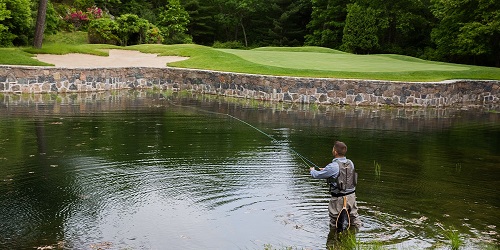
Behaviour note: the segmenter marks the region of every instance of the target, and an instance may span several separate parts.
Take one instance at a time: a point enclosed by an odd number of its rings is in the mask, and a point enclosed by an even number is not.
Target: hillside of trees
[[[51,0],[46,3],[45,35],[62,31],[87,31],[90,43],[109,43],[123,46],[144,43],[193,43],[211,46],[231,48],[247,48],[265,46],[321,46],[359,54],[389,53],[413,56],[431,60],[500,67],[500,1],[491,0],[268,0]],[[23,46],[33,44],[39,1],[35,0],[0,0],[0,46]]]

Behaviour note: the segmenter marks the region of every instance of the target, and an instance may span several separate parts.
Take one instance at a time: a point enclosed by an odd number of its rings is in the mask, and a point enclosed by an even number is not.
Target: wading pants
[[[351,193],[353,194],[346,195],[346,207],[349,213],[351,226],[358,228],[362,227],[362,224],[359,218],[358,212],[358,208],[357,206],[355,193]],[[336,220],[339,214],[343,207],[343,197],[332,197],[329,203],[329,209],[330,225],[331,229],[336,227]]]

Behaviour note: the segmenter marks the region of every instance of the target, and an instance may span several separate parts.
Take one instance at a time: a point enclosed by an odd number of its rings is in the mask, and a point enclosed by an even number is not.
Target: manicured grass
[[[356,55],[344,53],[314,52],[291,52],[280,50],[273,51],[267,50],[243,50],[225,49],[220,51],[222,51],[234,54],[248,61],[259,64],[277,67],[283,67],[293,69],[303,69],[329,71],[364,72],[397,72],[420,71],[459,71],[468,70],[470,67],[463,66],[429,62],[424,60],[418,61],[411,61],[401,60],[393,56],[379,55]]]
[[[286,76],[369,79],[379,80],[420,81],[439,81],[451,79],[473,79],[500,80],[500,69],[496,68],[433,62],[405,56],[395,55],[355,55],[327,48],[313,47],[267,47],[250,50],[216,49],[209,47],[191,44],[179,45],[140,45],[124,47],[108,45],[87,44],[85,32],[76,32],[50,36],[46,38],[42,49],[26,48],[0,48],[0,64],[7,65],[48,65],[32,58],[34,54],[43,53],[54,54],[83,53],[104,56],[108,55],[107,49],[123,49],[136,50],[146,53],[153,53],[165,56],[185,56],[191,59],[168,64],[168,66],[245,73]]]
[[[109,56],[108,49],[114,48],[116,49],[120,49],[120,47],[111,45],[93,44],[72,45],[64,44],[48,44],[44,45],[42,49],[28,48],[23,49],[23,51],[33,54],[49,54],[62,55],[70,53],[74,53],[89,54],[101,56]]]
[[[297,48],[262,48],[251,50],[239,50],[217,49],[196,45],[171,45],[167,46],[157,45],[140,45],[128,47],[147,53],[159,53],[163,55],[176,55],[189,57],[191,59],[168,64],[169,66],[237,72],[271,75],[317,77],[350,78],[363,79],[413,81],[439,81],[453,79],[477,79],[500,80],[500,68],[494,68],[433,62],[405,56],[393,55],[355,55],[324,48],[305,47]]]
[[[52,64],[41,62],[33,58],[35,55],[25,52],[18,48],[0,48],[0,65],[17,65],[40,66],[51,66]]]
[[[75,45],[84,44],[88,44],[88,41],[87,32],[80,31],[77,31],[73,32],[63,32],[53,35],[45,35],[44,38],[43,45],[50,44],[71,44]]]

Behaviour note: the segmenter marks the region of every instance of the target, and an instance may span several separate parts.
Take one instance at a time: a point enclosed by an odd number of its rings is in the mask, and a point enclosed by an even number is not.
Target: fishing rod
[[[280,142],[270,135],[266,133],[260,129],[249,123],[239,118],[229,114],[225,113],[218,112],[205,110],[199,108],[188,106],[187,107],[188,107],[208,113],[227,116],[240,122],[254,129],[267,137],[271,139],[271,142],[280,144]],[[293,149],[289,147],[288,148],[288,149],[301,159],[305,165],[309,168],[312,166],[317,170],[319,170],[319,167],[310,160],[299,153]],[[176,104],[170,101],[169,101],[172,105],[182,107],[186,107],[182,105]]]

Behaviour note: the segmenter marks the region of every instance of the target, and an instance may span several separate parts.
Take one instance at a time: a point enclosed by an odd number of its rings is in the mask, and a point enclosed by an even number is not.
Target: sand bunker
[[[167,66],[167,63],[185,60],[189,57],[169,56],[159,56],[156,54],[149,54],[131,50],[121,50],[113,49],[109,51],[109,57],[83,54],[78,54],[74,53],[62,55],[40,54],[36,55],[37,60],[48,63],[53,64],[57,67],[72,68],[106,68],[129,67],[150,67],[163,68]]]

